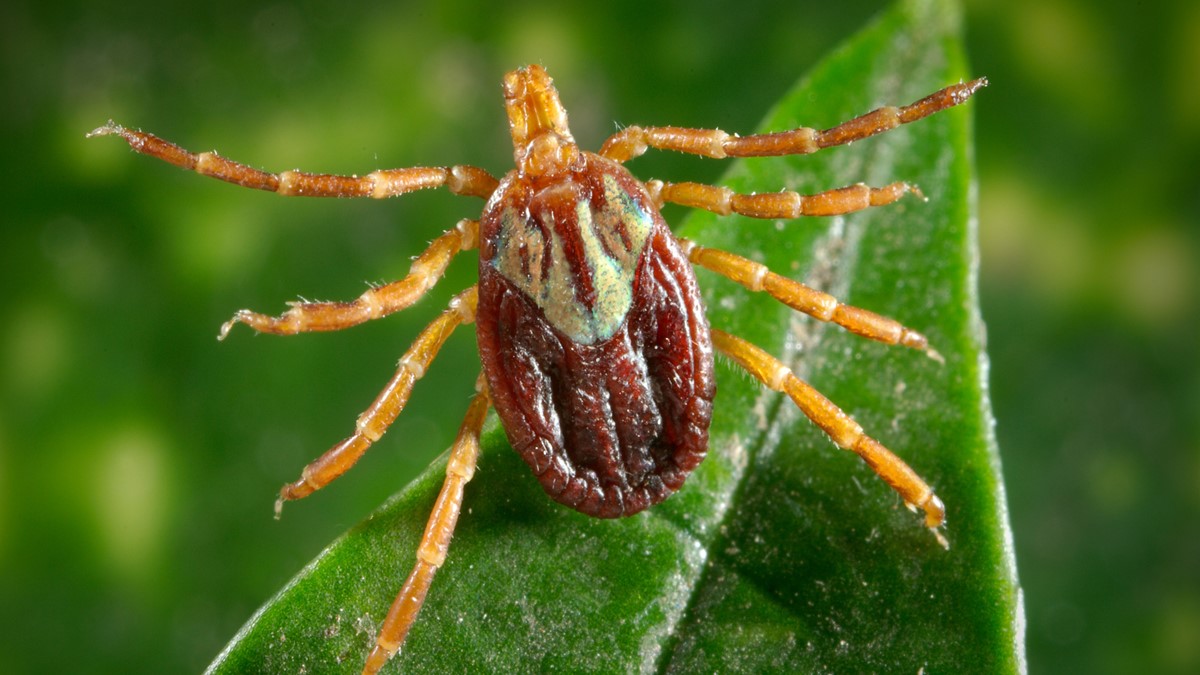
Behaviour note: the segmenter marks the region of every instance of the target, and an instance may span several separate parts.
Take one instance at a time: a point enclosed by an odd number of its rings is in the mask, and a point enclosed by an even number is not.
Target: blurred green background
[[[431,298],[410,312],[347,332],[282,339],[236,330],[224,344],[215,341],[217,326],[240,307],[275,313],[296,296],[349,300],[371,282],[400,278],[426,242],[460,218],[478,214],[480,202],[435,191],[389,202],[289,200],[235,188],[132,155],[120,140],[82,138],[107,119],[150,130],[196,151],[213,149],[256,166],[350,173],[417,164],[473,163],[501,174],[512,159],[497,83],[505,70],[533,61],[555,75],[580,144],[593,148],[620,123],[675,124],[749,130],[812,63],[878,12],[879,2],[665,3],[654,8],[623,0],[595,9],[546,9],[532,3],[348,4],[211,2],[189,9],[162,3],[9,3],[0,10],[4,201],[0,259],[0,568],[0,672],[192,672],[202,669],[254,610],[321,549],[431,460],[406,449],[405,438],[436,448],[449,445],[478,370],[471,333],[456,334],[387,438],[343,481],[271,519],[275,491],[310,459],[347,434],[419,328],[472,276],[475,256],[464,256]],[[989,328],[993,395],[1027,615],[1029,663],[1038,672],[1197,672],[1200,662],[1200,383],[1197,355],[1200,228],[1200,4],[980,0],[966,5],[967,45],[977,72],[993,82],[974,102],[980,186],[983,312]],[[715,180],[722,163],[653,153],[632,164],[640,176]]]

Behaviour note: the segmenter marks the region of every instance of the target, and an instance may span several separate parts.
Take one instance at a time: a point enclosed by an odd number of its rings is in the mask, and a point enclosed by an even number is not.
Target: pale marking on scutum
[[[561,232],[549,211],[542,216],[545,230],[518,217],[514,209],[506,209],[501,216],[501,225],[493,267],[537,303],[553,326],[579,344],[594,344],[611,338],[623,323],[633,303],[633,283],[638,264],[652,228],[652,216],[626,192],[612,176],[606,175],[604,181],[604,208],[594,212],[588,199],[578,200],[575,210],[584,262],[594,290],[595,301],[590,308],[581,303],[576,293],[575,272],[566,261]],[[551,238],[547,245],[544,232]]]

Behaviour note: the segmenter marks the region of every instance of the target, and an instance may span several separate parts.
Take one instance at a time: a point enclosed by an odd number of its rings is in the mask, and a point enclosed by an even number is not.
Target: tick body
[[[511,441],[551,497],[588,515],[610,518],[634,514],[670,496],[705,455],[714,389],[711,338],[691,266],[643,185],[620,164],[576,148],[565,126],[538,115],[541,98],[553,93],[542,71],[510,74],[505,83],[505,97],[515,123],[513,133],[520,169],[507,175],[484,210],[480,229],[478,344],[491,398]]]
[[[376,673],[400,648],[446,555],[478,454],[480,433],[489,407],[496,409],[511,443],[552,499],[594,517],[611,518],[633,515],[671,496],[706,455],[714,393],[713,350],[724,354],[770,388],[784,393],[839,446],[856,453],[913,509],[923,511],[925,524],[943,545],[944,505],[919,475],[836,406],[762,349],[708,324],[691,265],[700,265],[805,313],[876,341],[923,350],[939,359],[922,335],[891,319],[847,305],[740,256],[675,238],[658,211],[667,201],[728,214],[777,219],[847,213],[896,201],[913,188],[902,181],[878,188],[859,184],[808,195],[786,192],[747,195],[700,184],[637,180],[622,164],[653,147],[713,157],[803,154],[862,139],[962,103],[987,81],[955,84],[907,106],[882,108],[826,130],[804,128],[743,138],[716,130],[631,126],[612,136],[595,154],[576,146],[556,90],[542,67],[530,66],[505,75],[503,93],[513,141],[515,168],[500,179],[472,166],[424,167],[376,171],[361,177],[288,172],[267,173],[210,153],[194,154],[154,136],[110,123],[90,135],[120,134],[137,151],[222,180],[288,195],[389,197],[432,186],[487,200],[479,220],[463,220],[417,258],[407,278],[371,289],[351,303],[296,303],[278,318],[242,309],[220,329],[222,339],[237,322],[273,334],[337,330],[408,308],[436,283],[455,254],[478,247],[478,284],[463,291],[417,338],[388,384],[356,422],[353,433],[303,469],[300,479],[283,487],[277,504],[307,496],[342,475],[384,434],[450,334],[461,325],[475,322],[482,368],[475,395],[449,455],[446,478],[417,551],[416,562],[383,623],[363,672]]]

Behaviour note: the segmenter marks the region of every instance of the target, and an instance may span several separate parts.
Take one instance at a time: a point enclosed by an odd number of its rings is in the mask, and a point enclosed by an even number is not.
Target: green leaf
[[[768,349],[851,414],[934,485],[948,508],[950,551],[944,551],[891,491],[858,458],[835,447],[784,399],[723,362],[718,368],[718,391],[709,457],[678,494],[651,511],[620,521],[594,520],[549,501],[493,421],[486,431],[482,457],[447,561],[402,652],[389,667],[410,672],[594,671],[1011,672],[1024,670],[1021,606],[986,387],[987,366],[976,296],[976,252],[969,110],[961,107],[860,143],[804,157],[747,160],[735,164],[724,183],[740,191],[815,191],[860,181],[881,185],[900,179],[918,184],[927,197],[844,217],[777,222],[693,214],[679,232],[699,242],[740,253],[852,303],[892,316],[925,333],[947,362],[942,365],[916,351],[871,343],[787,310],[776,302],[701,271],[711,323]],[[414,560],[416,545],[443,475],[441,461],[330,547],[255,615],[211,666],[211,672],[358,672],[374,640],[375,631]],[[829,126],[880,105],[907,103],[966,76],[956,6],[941,0],[900,2],[817,67],[769,115],[762,130]]]

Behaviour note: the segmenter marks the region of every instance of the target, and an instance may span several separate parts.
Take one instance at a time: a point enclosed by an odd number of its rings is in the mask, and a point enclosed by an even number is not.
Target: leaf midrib
[[[723,566],[738,573],[740,579],[757,590],[777,607],[798,621],[803,619],[792,605],[781,601],[775,588],[753,572],[753,566],[746,567],[726,553],[735,541],[730,526],[741,512],[751,476],[773,452],[779,440],[802,414],[787,396],[763,386],[758,393],[759,403],[765,406],[766,425],[757,429],[754,435],[742,441],[749,458],[745,466],[732,482],[729,498],[711,530],[714,534],[707,543],[664,510],[651,510],[648,517],[667,525],[704,547],[706,553],[704,565],[687,591],[687,602],[658,657],[654,672],[667,673],[685,635],[678,627],[690,625],[697,601],[713,586],[710,575]],[[861,237],[847,236],[854,226],[844,217],[839,217],[814,243],[813,250],[837,250],[837,254],[830,266],[828,282],[809,282],[813,277],[825,274],[826,270],[810,269],[805,283],[818,290],[843,292],[852,283]],[[795,326],[805,323],[807,340],[784,340],[786,354],[777,356],[799,379],[808,380],[809,362],[800,356],[816,354],[824,343],[827,331],[843,329],[792,310],[784,333],[795,336]],[[718,355],[734,369],[740,368],[725,357]],[[810,433],[821,434],[820,430],[810,424]],[[743,370],[737,373],[749,377]]]

